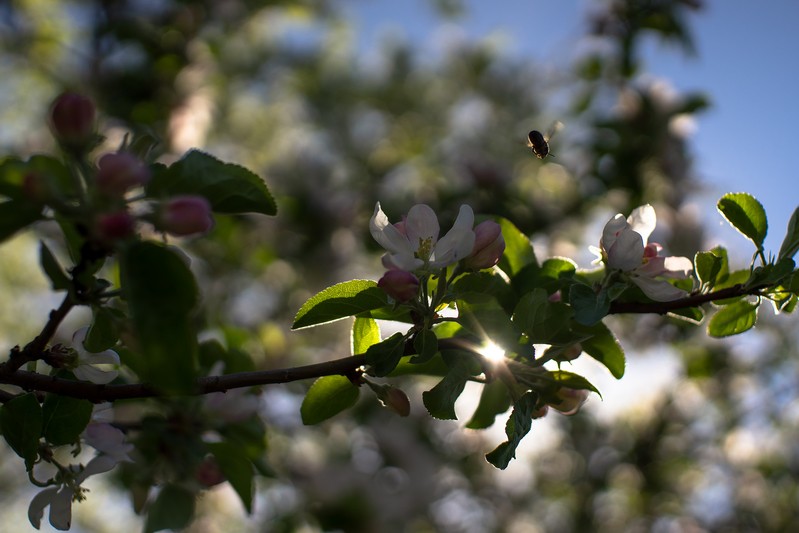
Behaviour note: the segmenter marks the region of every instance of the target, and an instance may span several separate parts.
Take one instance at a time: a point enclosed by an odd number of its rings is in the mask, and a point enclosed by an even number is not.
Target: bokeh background
[[[798,197],[791,186],[799,155],[792,145],[797,121],[796,87],[799,5],[786,0],[758,4],[736,0],[620,0],[480,2],[476,0],[344,1],[178,0],[67,1],[21,0],[0,3],[0,153],[24,156],[53,149],[45,121],[48,103],[65,87],[89,93],[102,108],[107,151],[119,145],[125,134],[149,134],[161,141],[152,156],[168,162],[195,146],[261,174],[278,200],[278,217],[220,217],[211,237],[187,242],[202,288],[208,331],[250,354],[261,369],[294,366],[348,354],[348,323],[289,333],[292,316],[309,295],[340,280],[380,277],[379,252],[368,234],[368,220],[377,199],[392,218],[423,201],[451,220],[462,202],[481,213],[507,216],[532,238],[538,256],[567,255],[588,269],[603,223],[611,216],[648,202],[656,206],[660,225],[655,236],[675,256],[720,244],[729,247],[736,268],[745,268],[751,255],[744,238],[722,225],[714,204],[722,192],[747,190],[762,201],[770,217],[769,249],[776,251]],[[274,478],[259,479],[255,514],[248,516],[225,484],[205,495],[193,531],[325,531],[370,532],[790,531],[799,528],[799,380],[794,319],[764,315],[753,332],[727,341],[708,340],[702,329],[657,317],[613,318],[628,356],[628,373],[620,383],[589,362],[575,362],[604,392],[574,417],[549,416],[536,422],[510,469],[496,472],[482,457],[503,438],[504,419],[483,433],[463,428],[480,390],[468,388],[458,405],[460,424],[430,420],[419,400],[431,381],[401,382],[414,403],[410,419],[399,419],[370,399],[318,428],[302,427],[298,410],[306,384],[265,388],[261,397]],[[53,301],[43,276],[36,274],[36,241],[56,235],[44,224],[37,235],[22,234],[0,247],[0,339],[5,348],[24,343],[40,328]],[[74,531],[135,531],[141,527],[118,477],[90,484],[89,500],[75,507]],[[19,462],[5,450],[0,457],[0,512],[11,531],[30,531],[24,512],[32,494]],[[550,143],[556,157],[538,161],[524,146],[529,129],[547,130],[556,120],[565,124]],[[76,314],[60,333],[64,337],[88,319]]]

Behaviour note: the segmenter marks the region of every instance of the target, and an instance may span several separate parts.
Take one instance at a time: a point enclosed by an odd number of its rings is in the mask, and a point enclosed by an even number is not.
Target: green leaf
[[[54,255],[44,242],[40,240],[40,264],[43,270],[51,282],[51,286],[54,291],[69,290],[71,285],[70,280],[61,267]]]
[[[314,425],[330,418],[355,404],[359,395],[359,388],[352,384],[350,380],[343,376],[336,375],[321,377],[315,381],[306,394],[301,406],[301,415],[304,425]]]
[[[697,252],[694,259],[695,272],[699,280],[702,284],[712,288],[715,284],[722,270],[723,258],[712,251],[706,252]]]
[[[376,282],[369,280],[352,280],[334,285],[318,293],[303,304],[295,317],[292,329],[299,329],[326,323],[387,306],[388,302],[386,294],[382,289],[378,288]]]
[[[47,395],[42,407],[43,421],[43,436],[50,443],[56,446],[69,444],[77,442],[90,420],[93,408],[93,404],[89,401],[56,395],[51,393]]]
[[[391,373],[397,366],[405,351],[405,336],[400,333],[395,334],[379,343],[369,347],[365,354],[367,363],[370,367],[368,373],[376,377],[384,377]]]
[[[417,355],[411,358],[410,362],[414,364],[421,364],[430,361],[438,352],[438,339],[435,333],[430,330],[424,329],[419,331],[414,338],[413,344]]]
[[[124,295],[129,304],[131,316],[138,343],[137,349],[143,362],[139,376],[159,389],[171,392],[189,392],[193,390],[197,373],[197,342],[193,318],[198,291],[194,277],[182,258],[166,247],[152,242],[137,242],[125,249],[121,255],[120,274]]]
[[[530,239],[516,227],[513,223],[506,219],[498,217],[497,220],[501,227],[502,235],[505,242],[505,250],[497,266],[510,277],[514,275],[526,265],[537,263]]]
[[[610,301],[605,290],[597,293],[590,287],[581,283],[574,283],[569,290],[569,302],[574,310],[574,319],[580,324],[588,326],[598,323],[603,318],[607,315],[610,309]]]
[[[756,322],[758,305],[742,300],[733,303],[722,308],[717,312],[711,318],[708,324],[708,334],[714,337],[724,337],[739,334],[752,328]]]
[[[9,400],[0,409],[0,428],[7,443],[17,454],[25,460],[27,470],[31,469],[38,455],[39,440],[42,432],[43,420],[42,409],[34,393],[27,393]]]
[[[695,308],[687,308],[670,311],[667,316],[696,325],[700,324],[703,320],[705,315],[702,308],[697,307]]]
[[[549,295],[564,287],[572,280],[576,272],[577,265],[573,261],[563,258],[549,258],[540,267],[536,264],[531,264],[526,266],[522,269],[513,277],[512,282],[514,287],[519,294],[524,294],[530,292],[536,288],[542,288],[546,290]]]
[[[13,235],[18,231],[41,219],[42,207],[29,201],[21,200],[11,200],[0,203],[0,243]]]
[[[779,284],[793,274],[795,264],[792,258],[783,258],[775,264],[770,264],[756,267],[744,286],[751,287],[775,285]]]
[[[573,325],[573,332],[590,337],[580,342],[584,352],[605,366],[615,378],[620,379],[624,375],[626,363],[625,355],[621,346],[616,338],[610,330],[601,321],[591,326]]]
[[[497,379],[486,384],[482,391],[479,403],[471,419],[467,422],[466,427],[470,429],[484,429],[490,427],[495,421],[497,415],[505,412],[511,406],[511,398],[507,387],[502,381]]]
[[[257,213],[268,215],[276,215],[275,202],[263,180],[251,171],[238,165],[223,162],[204,152],[193,150],[167,168],[162,165],[153,165],[152,170],[152,178],[146,187],[147,195],[155,198],[186,194],[195,194],[203,196],[210,202],[214,212],[226,214]]]
[[[461,294],[458,304],[459,317],[457,322],[482,341],[491,341],[501,346],[514,345],[518,342],[520,334],[517,327],[496,299],[489,295],[480,293]]]
[[[109,349],[115,346],[119,338],[119,330],[117,326],[118,321],[124,321],[125,318],[120,311],[106,307],[95,306],[93,309],[93,320],[89,328],[84,345],[89,352],[96,353]]]
[[[231,443],[224,442],[206,443],[207,448],[216,460],[222,472],[240,498],[248,513],[252,513],[253,495],[253,464],[248,458],[247,454],[241,447]]]
[[[570,372],[559,370],[549,372],[549,377],[553,379],[560,387],[565,387],[573,389],[588,390],[599,394],[599,390],[583,376]]]
[[[786,258],[792,258],[799,249],[799,207],[793,213],[789,221],[787,231],[778,255],[778,260]]]
[[[471,366],[467,360],[463,357],[458,357],[448,365],[450,368],[446,376],[432,389],[423,393],[423,402],[430,415],[437,419],[448,420],[453,420],[457,418],[454,408],[454,404],[462,392],[466,383],[471,375]]]
[[[550,302],[546,292],[542,289],[536,289],[522,297],[514,311],[513,320],[514,324],[529,336],[532,343],[549,343],[556,342],[568,329],[573,311],[563,303]]]
[[[353,324],[352,333],[352,340],[351,351],[353,355],[365,353],[371,346],[381,342],[381,335],[379,326],[375,320],[369,317],[356,317]]]
[[[747,193],[728,193],[719,200],[717,207],[720,212],[736,230],[754,242],[760,251],[767,232],[767,220],[764,208],[753,196]]]
[[[250,372],[255,370],[255,365],[249,354],[239,349],[235,348],[226,349],[220,342],[214,339],[210,339],[199,343],[198,357],[200,364],[204,369],[209,370],[218,362],[224,362],[223,374],[229,374],[239,372]]]
[[[157,497],[149,506],[145,529],[145,533],[152,533],[166,529],[181,530],[190,524],[194,517],[195,507],[195,494],[181,487],[174,485],[167,485],[162,488]]]
[[[505,432],[508,440],[500,445],[486,456],[487,461],[499,469],[505,469],[515,456],[516,450],[522,439],[530,430],[532,425],[532,416],[538,399],[536,394],[532,392],[527,392],[514,404],[512,412],[506,424]]]

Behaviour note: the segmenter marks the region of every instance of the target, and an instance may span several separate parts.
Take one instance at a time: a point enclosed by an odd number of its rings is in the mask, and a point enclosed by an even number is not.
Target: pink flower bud
[[[378,287],[382,288],[389,296],[398,302],[406,302],[416,298],[418,294],[420,282],[416,276],[409,272],[401,270],[388,270],[378,282]]]
[[[464,264],[467,268],[478,270],[492,267],[497,264],[503,253],[505,248],[505,242],[501,232],[501,228],[499,224],[493,221],[488,220],[478,224],[474,229],[475,237],[475,242],[470,256],[465,259]]]
[[[385,391],[385,396],[380,398],[384,405],[402,417],[407,417],[410,412],[410,403],[406,394],[400,389],[394,387],[388,386]]]
[[[211,205],[203,196],[187,195],[172,198],[162,210],[158,227],[171,235],[182,236],[208,232],[213,227],[213,218],[211,212]]]
[[[134,235],[136,222],[134,217],[127,211],[117,211],[117,212],[102,214],[97,217],[94,232],[97,239],[108,244],[127,239]]]
[[[195,478],[201,486],[209,488],[226,481],[226,478],[217,462],[213,457],[209,456],[202,461],[195,472]]]
[[[80,94],[69,92],[65,92],[56,98],[51,107],[49,119],[52,132],[58,141],[64,146],[77,149],[86,148],[94,136],[95,128],[95,106],[89,98]]]
[[[583,389],[575,389],[563,387],[557,391],[556,395],[561,401],[557,403],[550,403],[549,406],[565,415],[571,415],[577,413],[586,400],[588,395],[588,391]]]
[[[132,154],[127,152],[104,154],[98,161],[98,171],[96,177],[96,187],[101,194],[111,197],[121,197],[130,189],[145,184],[150,178],[149,170],[142,161]]]

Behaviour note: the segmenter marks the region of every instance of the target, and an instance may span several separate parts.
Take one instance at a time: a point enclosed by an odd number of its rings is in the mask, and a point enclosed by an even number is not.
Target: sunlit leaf
[[[764,208],[753,196],[747,193],[728,193],[719,200],[717,207],[719,211],[735,229],[755,243],[760,250],[767,233],[767,220]]]
[[[792,258],[799,249],[799,207],[793,213],[789,221],[787,231],[778,255],[778,259],[788,258]]]
[[[326,376],[317,379],[309,389],[302,403],[300,411],[303,423],[307,425],[314,425],[324,421],[347,409],[356,403],[359,395],[359,388],[353,384],[348,378],[338,375]]]
[[[318,293],[305,302],[296,315],[291,329],[298,329],[323,324],[383,307],[388,305],[386,293],[378,287],[376,282],[369,280],[352,280],[334,285]]]
[[[352,355],[365,353],[372,345],[381,342],[381,337],[379,325],[374,319],[367,317],[356,317],[353,323],[351,342],[351,351]]]
[[[715,284],[718,277],[722,270],[723,262],[723,258],[712,251],[706,252],[697,252],[694,259],[694,266],[697,277],[702,284],[712,288]]]
[[[741,300],[724,307],[714,314],[709,321],[707,329],[710,336],[717,337],[725,337],[741,333],[750,329],[756,324],[758,305],[744,300]]]

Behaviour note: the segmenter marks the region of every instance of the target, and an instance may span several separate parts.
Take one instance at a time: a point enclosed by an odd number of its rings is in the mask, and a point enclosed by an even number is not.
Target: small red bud
[[[98,162],[98,171],[96,177],[96,187],[101,194],[111,197],[122,197],[129,189],[145,184],[150,178],[149,170],[142,161],[129,152],[117,152],[103,155]]]
[[[161,211],[158,227],[169,234],[177,236],[185,236],[200,233],[207,233],[213,226],[213,219],[211,211],[211,206],[207,199],[201,196],[188,195],[175,197],[168,201]]]
[[[130,238],[134,235],[136,222],[134,217],[127,211],[117,211],[117,212],[102,214],[97,217],[94,232],[96,238],[102,242],[109,244]]]
[[[385,396],[381,398],[385,406],[389,408],[402,417],[407,417],[410,413],[410,402],[406,394],[400,389],[394,387],[388,386],[385,391]]]
[[[51,106],[49,119],[52,132],[57,140],[66,147],[74,149],[83,149],[87,147],[94,137],[95,129],[95,107],[93,102],[85,96],[77,93],[65,92],[56,98]]]
[[[418,296],[420,283],[418,278],[413,274],[409,272],[400,270],[388,270],[379,281],[377,285],[387,293],[391,297],[398,302],[406,302],[412,300]]]
[[[207,457],[199,465],[195,473],[195,478],[203,487],[210,488],[227,480],[216,460],[212,457]]]

